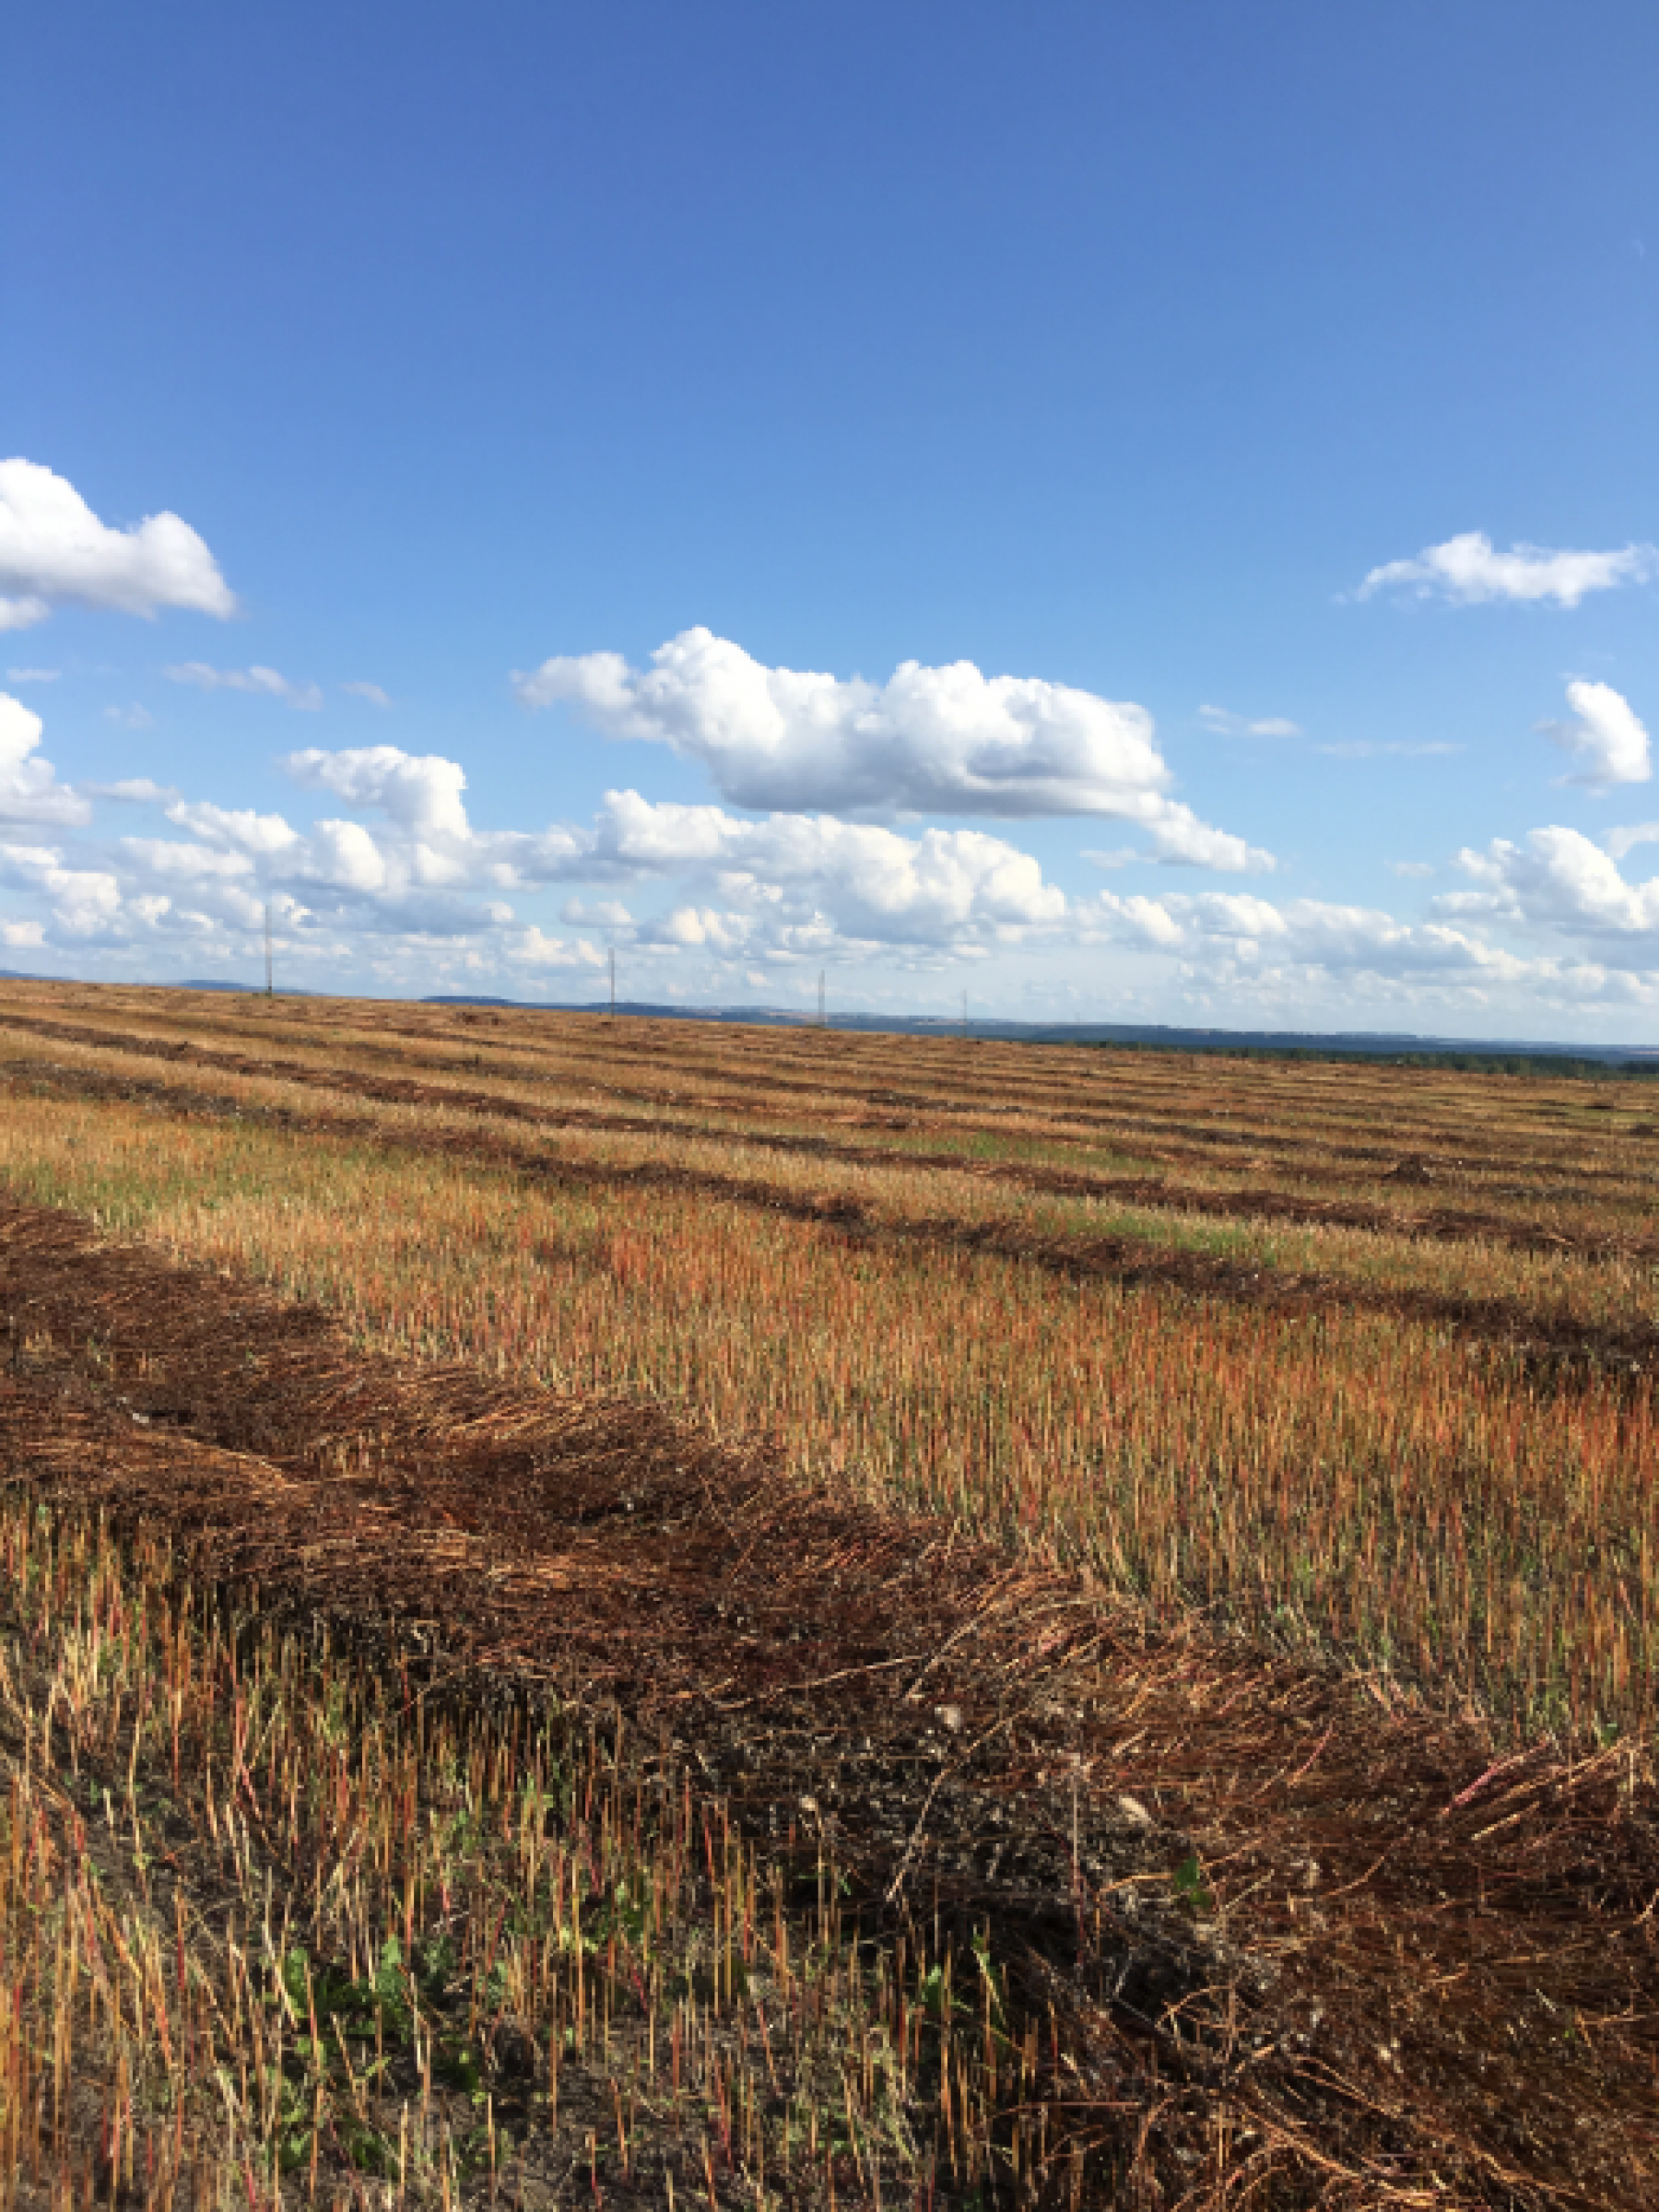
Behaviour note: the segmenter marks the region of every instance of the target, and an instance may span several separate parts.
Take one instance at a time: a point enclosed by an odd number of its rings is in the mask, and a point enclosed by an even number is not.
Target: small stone
[[[935,1716],[951,1733],[959,1733],[964,1726],[964,1714],[961,1707],[955,1704],[946,1704],[935,1708]]]
[[[1154,1817],[1139,1799],[1126,1794],[1119,1795],[1116,1801],[1119,1811],[1137,1827],[1150,1830],[1155,1824]]]

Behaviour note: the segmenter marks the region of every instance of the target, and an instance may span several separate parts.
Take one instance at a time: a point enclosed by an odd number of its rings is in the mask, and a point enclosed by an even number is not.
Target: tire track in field
[[[1321,1311],[1371,1312],[1405,1323],[1446,1328],[1506,1351],[1566,1386],[1619,1376],[1644,1378],[1659,1364],[1659,1325],[1594,1324],[1511,1299],[1373,1285],[1328,1272],[1297,1271],[1175,1247],[1129,1231],[1043,1237],[1016,1224],[978,1222],[945,1214],[912,1219],[888,1215],[849,1194],[790,1192],[765,1181],[651,1161],[629,1164],[590,1162],[470,1128],[395,1129],[365,1116],[295,1111],[101,1071],[53,1064],[15,1063],[4,1080],[89,1098],[144,1102],[182,1118],[239,1119],[300,1135],[313,1134],[507,1171],[532,1182],[597,1191],[641,1190],[700,1196],[782,1216],[854,1245],[895,1251],[946,1252],[1034,1265],[1072,1282],[1102,1281],[1253,1307],[1291,1317]]]

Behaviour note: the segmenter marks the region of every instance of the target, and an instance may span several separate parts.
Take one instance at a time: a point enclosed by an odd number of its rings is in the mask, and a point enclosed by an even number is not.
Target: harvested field
[[[1642,1087],[1241,1064],[552,1017],[6,985],[0,998],[7,1606],[0,1734],[10,1771],[0,1932],[16,2001],[0,2040],[0,2138],[25,2203],[127,2189],[187,2205],[272,2199],[662,2203],[1632,2206],[1659,2194],[1659,1840],[1651,1759],[1655,1637],[1651,1183],[1659,1163]]]

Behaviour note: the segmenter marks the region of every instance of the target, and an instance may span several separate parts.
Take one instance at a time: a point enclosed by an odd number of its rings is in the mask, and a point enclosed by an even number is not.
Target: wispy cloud
[[[323,691],[314,682],[294,682],[270,667],[256,665],[244,669],[218,668],[201,662],[188,662],[169,666],[164,673],[171,681],[208,691],[227,690],[269,697],[282,700],[294,709],[310,712],[322,708]]]
[[[1606,551],[1551,549],[1522,542],[1500,552],[1484,533],[1469,532],[1426,548],[1412,559],[1391,561],[1369,571],[1356,594],[1362,599],[1394,590],[1418,598],[1438,597],[1454,604],[1553,602],[1563,607],[1574,607],[1590,593],[1643,581],[1659,572],[1659,548],[1643,543]]]
[[[381,709],[389,709],[393,702],[387,692],[379,685],[365,681],[349,681],[342,684],[340,688],[344,693],[362,700]]]
[[[1456,754],[1467,749],[1463,744],[1447,741],[1378,741],[1351,740],[1320,744],[1313,748],[1321,754],[1342,759],[1366,759],[1377,757],[1425,758]]]
[[[87,782],[78,786],[83,795],[91,799],[128,804],[149,804],[165,805],[179,801],[182,795],[176,787],[160,784],[148,777],[123,779],[109,782]]]
[[[1203,704],[1198,709],[1199,718],[1213,734],[1230,736],[1293,737],[1301,735],[1300,726],[1294,722],[1281,717],[1250,718],[1212,704]]]
[[[51,684],[60,679],[61,671],[55,668],[33,667],[12,667],[7,669],[7,677],[12,683],[28,684]]]

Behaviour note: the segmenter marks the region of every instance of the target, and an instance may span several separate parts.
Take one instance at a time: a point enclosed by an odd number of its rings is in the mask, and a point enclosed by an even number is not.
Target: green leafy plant
[[[1205,1883],[1200,1860],[1194,1853],[1182,1862],[1174,1872],[1171,1880],[1177,1901],[1195,1914],[1207,1914],[1214,1910],[1214,1898]]]

